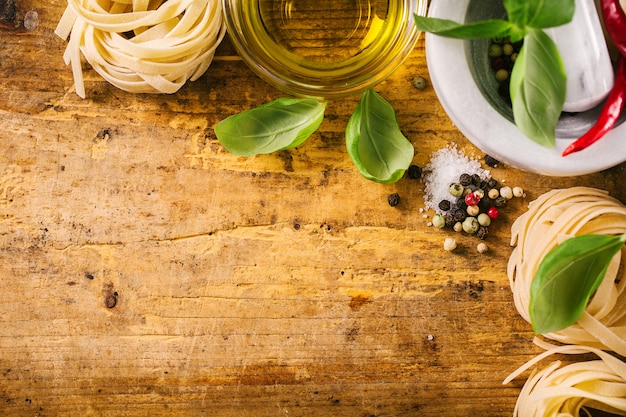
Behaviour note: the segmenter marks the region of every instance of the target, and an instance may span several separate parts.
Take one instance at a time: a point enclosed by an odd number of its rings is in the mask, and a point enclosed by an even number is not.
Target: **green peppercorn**
[[[489,226],[491,223],[491,219],[488,215],[487,213],[480,213],[477,218],[478,222],[481,226]]]
[[[446,223],[445,218],[440,214],[434,214],[432,218],[432,224],[437,228],[444,228]]]
[[[495,75],[496,80],[500,82],[507,80],[509,77],[509,71],[508,71],[505,69],[501,69],[497,71]]]
[[[480,226],[479,225],[478,220],[474,217],[470,216],[466,218],[465,219],[462,224],[463,228],[463,231],[469,234],[473,234],[477,232]]]
[[[424,90],[426,87],[426,80],[425,78],[421,76],[418,76],[414,78],[413,83],[414,87],[419,90]]]
[[[503,53],[503,46],[494,43],[489,46],[488,52],[488,56],[493,58],[501,56]]]
[[[450,195],[454,197],[459,197],[463,195],[464,187],[459,183],[454,183],[450,185],[449,190]]]
[[[501,47],[502,49],[502,53],[509,56],[514,53],[514,48],[510,43],[506,43]]]

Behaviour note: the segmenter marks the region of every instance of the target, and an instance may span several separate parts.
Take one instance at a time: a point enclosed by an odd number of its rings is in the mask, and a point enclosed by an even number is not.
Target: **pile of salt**
[[[443,200],[450,200],[449,187],[452,183],[459,182],[459,178],[461,174],[478,175],[481,179],[487,181],[490,177],[490,172],[483,169],[479,161],[473,158],[467,157],[454,143],[433,153],[429,163],[423,168],[423,181],[425,186],[424,197],[425,209],[429,210],[431,209],[440,214],[444,212],[438,206],[439,202]]]

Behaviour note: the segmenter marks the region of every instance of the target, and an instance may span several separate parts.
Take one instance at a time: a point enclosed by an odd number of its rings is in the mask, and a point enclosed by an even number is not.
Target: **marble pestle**
[[[567,92],[563,111],[570,112],[582,112],[592,109],[605,99],[613,85],[614,79],[613,67],[594,0],[576,0],[576,7],[573,19],[570,23],[558,27],[547,29],[546,33],[554,40],[562,57],[567,77]]]

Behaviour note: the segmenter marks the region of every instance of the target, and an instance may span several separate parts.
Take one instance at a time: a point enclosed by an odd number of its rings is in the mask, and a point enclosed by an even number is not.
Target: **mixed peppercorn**
[[[514,197],[522,197],[524,193],[521,187],[500,186],[497,180],[490,178],[484,181],[479,175],[461,174],[457,182],[452,183],[449,188],[449,199],[444,199],[438,203],[439,212],[433,215],[431,223],[434,227],[452,229],[458,232],[464,232],[482,239],[487,237],[492,221],[499,217],[501,208],[506,206],[507,202]]]
[[[491,40],[488,51],[488,55],[490,59],[490,64],[499,87],[498,90],[499,95],[510,105],[511,103],[509,88],[510,82],[510,75],[514,64],[522,45],[522,42],[511,43],[508,38],[497,38]]]

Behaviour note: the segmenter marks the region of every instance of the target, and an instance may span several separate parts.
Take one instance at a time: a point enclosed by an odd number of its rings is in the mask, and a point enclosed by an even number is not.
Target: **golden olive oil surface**
[[[250,33],[246,34],[252,48],[262,50],[283,66],[295,73],[312,76],[321,71],[326,76],[347,74],[369,61],[383,59],[389,51],[388,46],[402,29],[405,12],[392,1],[372,0],[256,0],[243,3],[242,13],[248,21]]]

